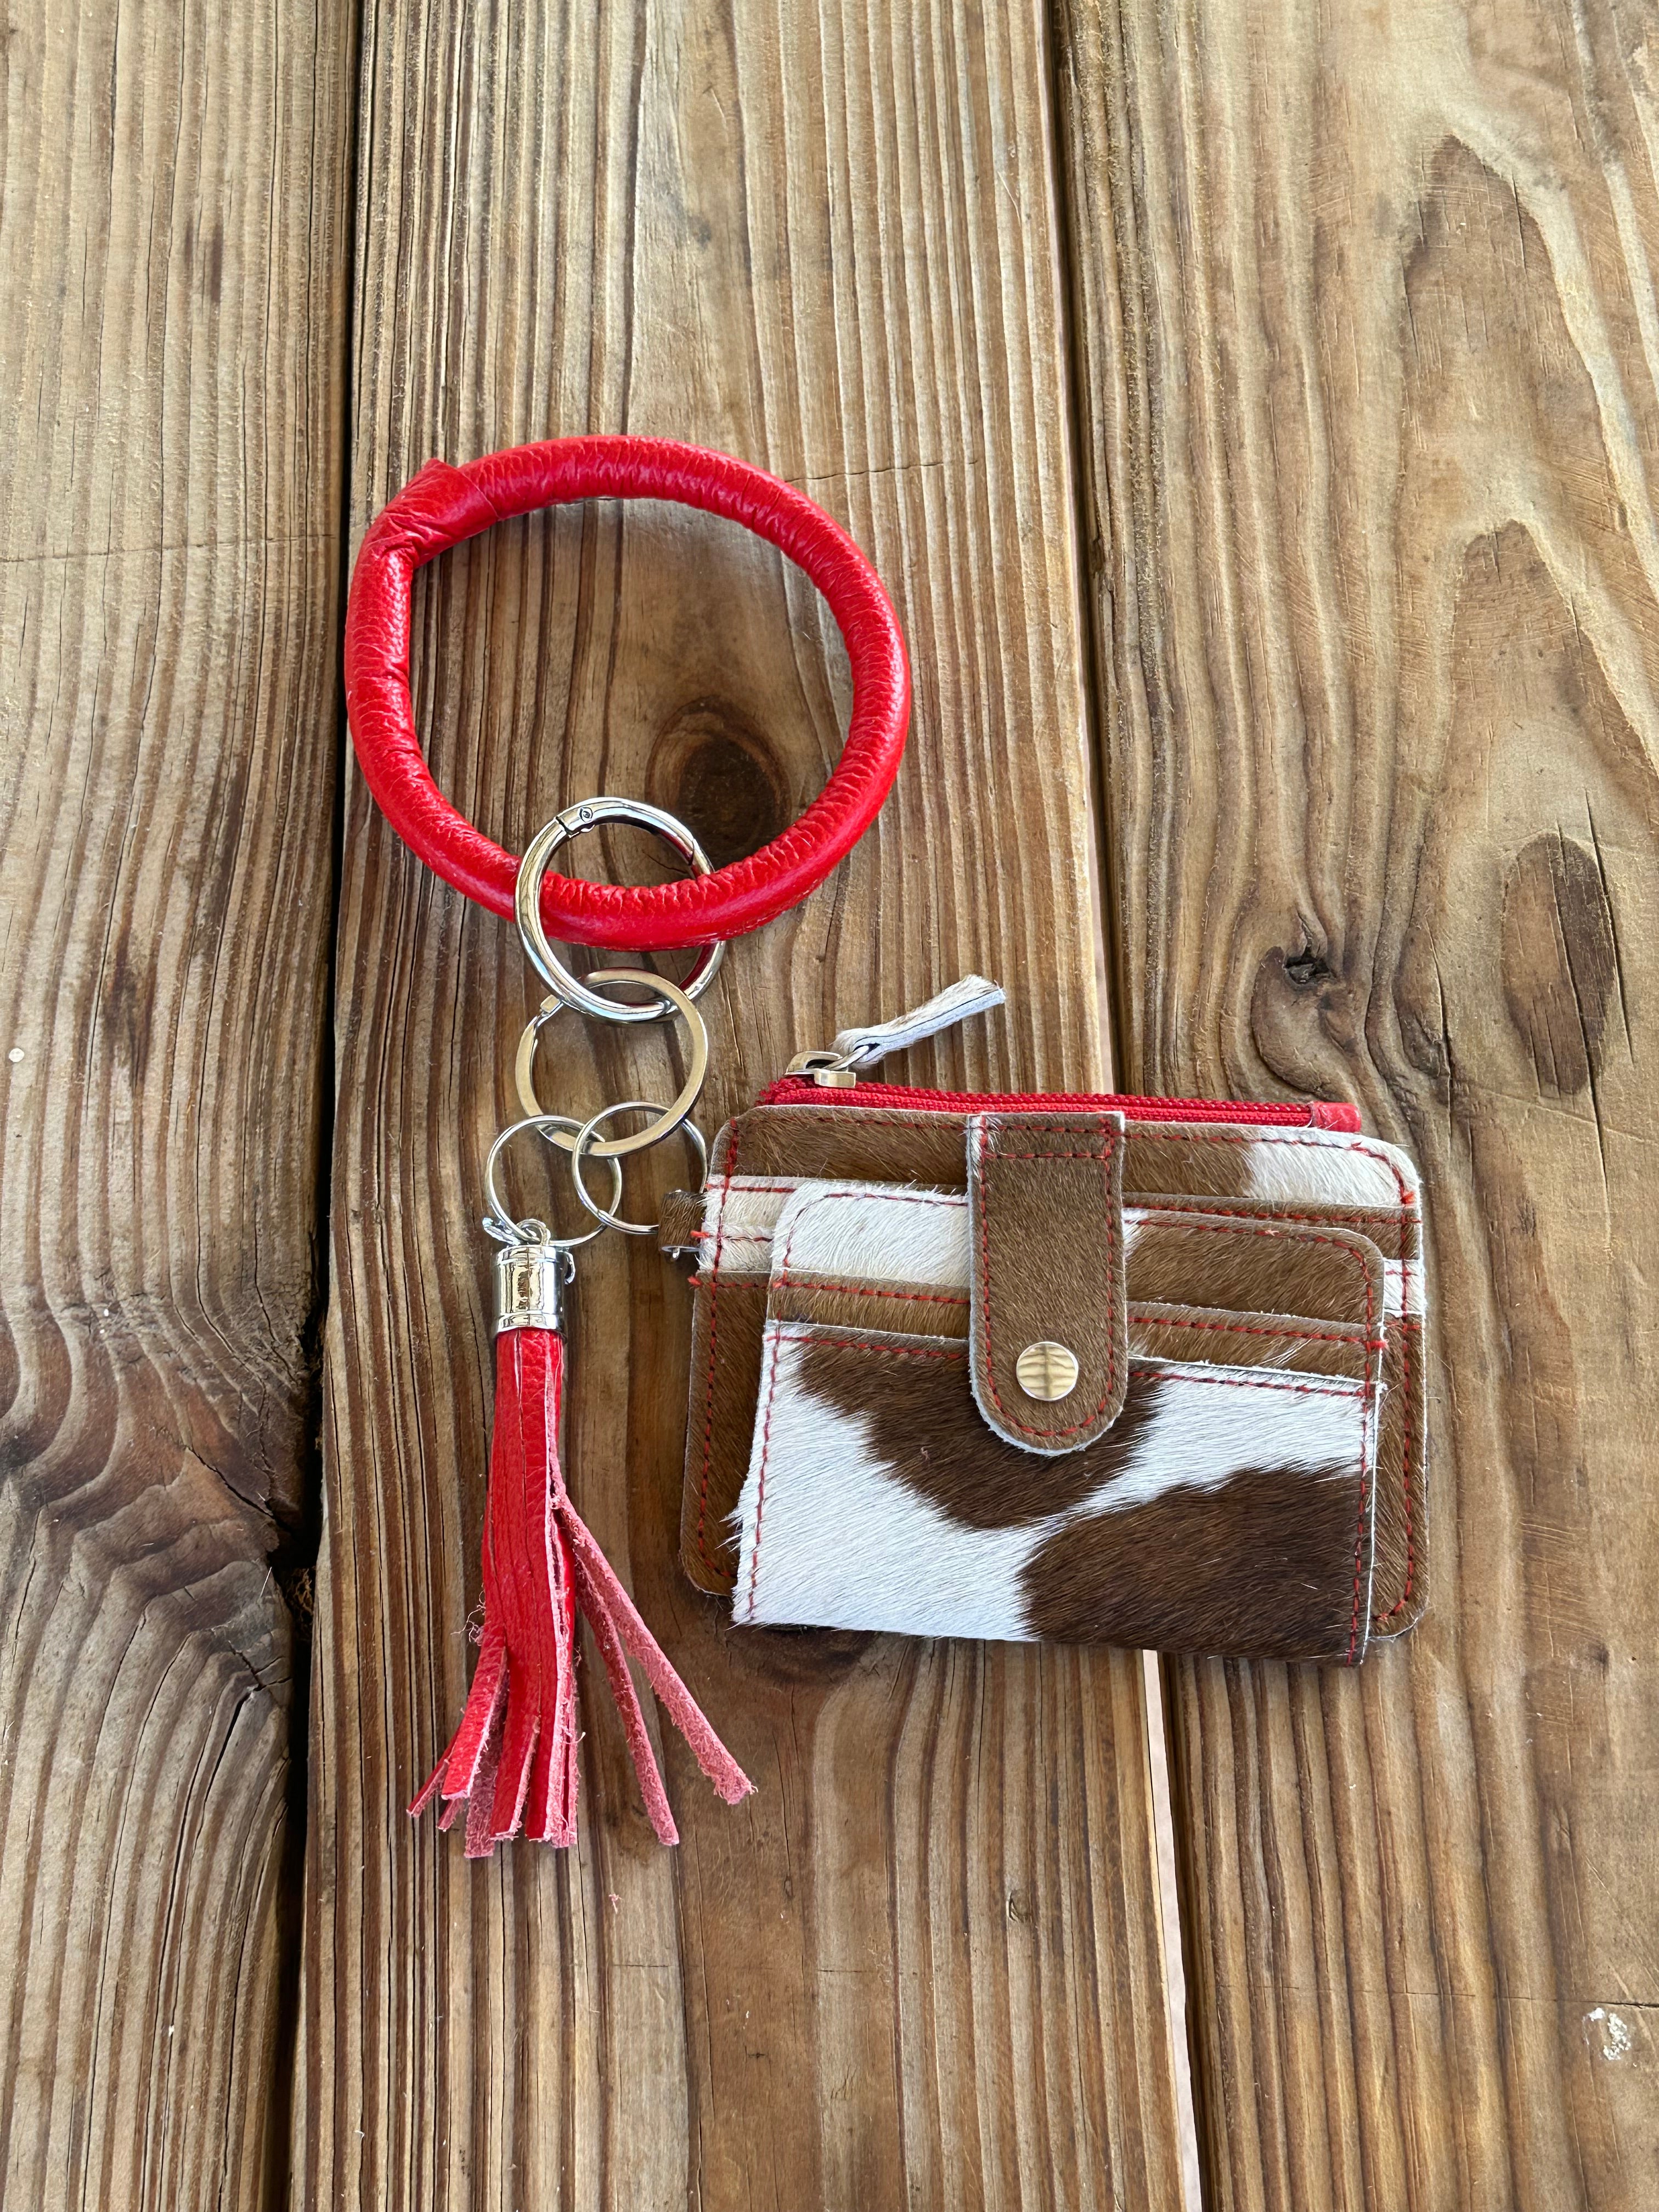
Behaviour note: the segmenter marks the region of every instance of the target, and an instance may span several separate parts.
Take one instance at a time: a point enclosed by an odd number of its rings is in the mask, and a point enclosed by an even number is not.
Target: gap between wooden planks
[[[505,1050],[533,997],[512,932],[465,907],[399,849],[351,781],[337,970],[339,1068],[301,2041],[295,2085],[295,2190],[300,2202],[404,2206],[516,2203],[520,2188],[585,2206],[1173,2204],[1180,2188],[1141,1666],[1133,1655],[730,1634],[674,1568],[688,1319],[684,1287],[650,1252],[598,1255],[577,1298],[570,1456],[583,1511],[760,1790],[737,1814],[715,1804],[673,1740],[664,1747],[684,1844],[666,1856],[648,1839],[613,1716],[588,1683],[584,1843],[565,1857],[518,1847],[482,1870],[401,1808],[458,1711],[468,1671],[489,1394],[476,1164],[510,1106]],[[732,953],[714,1003],[714,1119],[748,1097],[800,1045],[977,969],[1013,986],[1011,1017],[914,1056],[911,1073],[1038,1087],[1103,1080],[1080,619],[1050,119],[1041,11],[738,5],[736,9],[370,8],[364,22],[351,495],[354,528],[425,459],[592,427],[666,433],[738,451],[803,485],[844,519],[896,592],[918,677],[911,753],[878,828],[826,892]],[[416,696],[440,782],[509,844],[562,803],[601,788],[643,793],[711,831],[720,858],[770,836],[823,782],[845,706],[841,666],[811,592],[767,551],[701,517],[594,507],[492,532],[422,582],[416,606]],[[574,1022],[556,1041],[562,1096],[599,1103],[674,1083],[665,1041],[596,1036]]]

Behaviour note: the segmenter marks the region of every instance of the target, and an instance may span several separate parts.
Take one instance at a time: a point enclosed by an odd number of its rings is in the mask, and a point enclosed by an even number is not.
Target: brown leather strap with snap
[[[986,1421],[1005,1441],[1048,1455],[1073,1451],[1097,1440],[1115,1421],[1123,1404],[1129,1371],[1121,1188],[1125,1118],[1118,1112],[975,1115],[969,1121],[967,1142],[970,1224],[971,1376],[975,1399]]]

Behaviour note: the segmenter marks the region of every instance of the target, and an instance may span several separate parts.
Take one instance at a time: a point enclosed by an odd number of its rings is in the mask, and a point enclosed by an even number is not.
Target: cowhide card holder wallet
[[[1421,1218],[1417,1175],[1401,1151],[1359,1134],[1352,1109],[1099,1097],[975,1097],[862,1083],[850,1095],[789,1079],[721,1131],[703,1195],[677,1194],[664,1218],[664,1244],[696,1257],[694,1337],[682,1537],[684,1571],[702,1589],[730,1594],[735,1622],[1068,1642],[1356,1663],[1372,1640],[1410,1629],[1424,1607],[1426,1528]]]

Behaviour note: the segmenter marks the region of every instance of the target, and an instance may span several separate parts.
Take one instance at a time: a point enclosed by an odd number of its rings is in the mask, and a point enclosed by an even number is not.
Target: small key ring
[[[576,1132],[580,1126],[574,1116],[538,1112],[508,1126],[497,1136],[487,1157],[484,1173],[486,1193],[490,1210],[483,1224],[487,1232],[508,1246],[532,1243],[550,1245],[567,1253],[603,1234],[605,1221],[593,1230],[572,1237],[554,1237],[538,1218],[517,1219],[503,1206],[495,1182],[495,1167],[501,1153],[510,1140],[531,1127],[568,1146],[574,1139],[559,1139],[551,1124],[557,1124]],[[613,1179],[612,1207],[620,1202],[623,1188],[623,1175],[618,1159],[609,1158]],[[598,1210],[583,1197],[590,1213]]]
[[[573,1139],[569,1164],[573,1182],[580,1202],[600,1224],[631,1236],[655,1235],[660,1224],[635,1222],[602,1206],[590,1194],[583,1179],[581,1166],[584,1152],[590,1149],[589,1139],[601,1125],[617,1115],[636,1109],[659,1115],[665,1111],[655,1102],[635,1099],[605,1107],[584,1123]],[[691,1141],[699,1162],[698,1188],[702,1187],[708,1170],[708,1146],[701,1131],[692,1121],[683,1118],[677,1126]],[[619,1165],[614,1156],[609,1163],[619,1176]],[[617,1203],[620,1192],[613,1192],[612,1210]]]
[[[605,998],[587,987],[556,957],[544,926],[541,913],[541,882],[554,854],[573,838],[606,822],[618,821],[650,830],[670,844],[701,878],[711,872],[711,862],[696,836],[673,815],[645,803],[604,794],[564,810],[544,827],[530,842],[520,864],[515,889],[515,915],[527,956],[561,1001],[591,1017],[621,1024],[644,1024],[668,1018],[677,1008],[665,994],[653,1005],[636,1006]],[[726,954],[725,939],[703,947],[681,986],[689,999],[698,998],[714,979]]]
[[[662,1109],[659,1120],[633,1136],[595,1142],[586,1147],[590,1157],[611,1161],[659,1143],[688,1118],[700,1095],[707,1073],[709,1045],[707,1026],[685,988],[644,969],[609,969],[592,971],[590,982],[635,984],[662,994],[687,1024],[690,1044],[690,1069],[685,1084],[671,1107]],[[577,1127],[574,1117],[544,1114],[534,1088],[534,1058],[540,1031],[564,1009],[561,1000],[547,999],[522,1031],[515,1060],[515,1084],[526,1121],[560,1124],[544,1130],[550,1140],[568,1152],[574,1150],[574,1139],[561,1133],[563,1127]]]

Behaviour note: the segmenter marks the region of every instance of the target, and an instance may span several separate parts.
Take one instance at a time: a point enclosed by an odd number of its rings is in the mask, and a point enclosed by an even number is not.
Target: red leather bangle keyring
[[[587,1618],[619,1708],[653,1826],[665,1844],[678,1836],[627,1661],[636,1660],[721,1796],[734,1803],[751,1788],[647,1628],[571,1503],[557,1449],[567,1355],[560,1322],[580,1237],[556,1237],[538,1218],[516,1218],[501,1199],[496,1167],[510,1139],[528,1131],[568,1154],[575,1195],[603,1229],[651,1233],[619,1213],[623,1157],[684,1128],[705,1158],[702,1138],[687,1121],[704,1079],[708,1033],[695,1003],[728,938],[755,928],[800,900],[828,874],[872,821],[897,769],[908,721],[909,678],[901,632],[887,595],[863,554],[830,517],[792,487],[729,457],[659,440],[591,437],[523,446],[461,466],[432,461],[383,510],[365,537],[354,574],[345,628],[346,702],[357,754],[371,790],[403,840],[454,888],[518,922],[528,956],[554,990],[520,1038],[516,1075],[526,1115],[499,1135],[486,1161],[487,1229],[495,1238],[497,1389],[483,1547],[483,1619],[477,1662],[460,1726],[410,1809],[441,1799],[445,1827],[465,1808],[467,1855],[489,1855],[497,1841],[520,1832],[561,1845],[577,1836],[576,1613]],[[686,826],[635,801],[602,797],[569,808],[539,831],[521,864],[465,819],[433,782],[415,726],[409,682],[411,580],[419,566],[498,521],[545,506],[599,496],[678,501],[747,525],[798,562],[823,592],[842,633],[852,666],[854,702],[844,750],[822,794],[787,830],[750,857],[714,871]],[[679,1018],[690,1033],[686,1083],[669,1107],[633,1099],[586,1117],[542,1111],[532,1076],[538,1036],[570,1007],[611,1022]],[[635,820],[669,839],[696,872],[659,889],[600,885],[546,872],[562,843],[602,820]],[[610,947],[709,947],[682,986],[641,969],[601,969],[580,982],[559,963],[548,938]],[[594,1199],[582,1169],[592,1158],[609,1164],[609,1204]],[[615,1116],[641,1112],[653,1117],[642,1130],[601,1137]],[[642,990],[643,1002],[617,1001],[617,988]]]
[[[433,782],[416,730],[409,684],[410,580],[423,563],[501,520],[550,505],[600,497],[675,501],[743,523],[800,565],[823,594],[842,632],[851,664],[854,702],[843,752],[823,793],[791,827],[756,854],[709,873],[658,889],[602,885],[549,873],[541,885],[541,911],[548,934],[562,940],[617,948],[668,949],[705,944],[750,932],[803,899],[847,854],[873,820],[896,772],[907,731],[911,687],[902,634],[887,594],[864,555],[831,518],[793,487],[731,457],[656,438],[582,437],[521,446],[457,467],[433,460],[386,506],[365,535],[354,574],[345,627],[345,684],[349,722],[363,774],[388,820],[416,853],[454,887],[505,916],[512,916],[519,863],[461,816]]]

